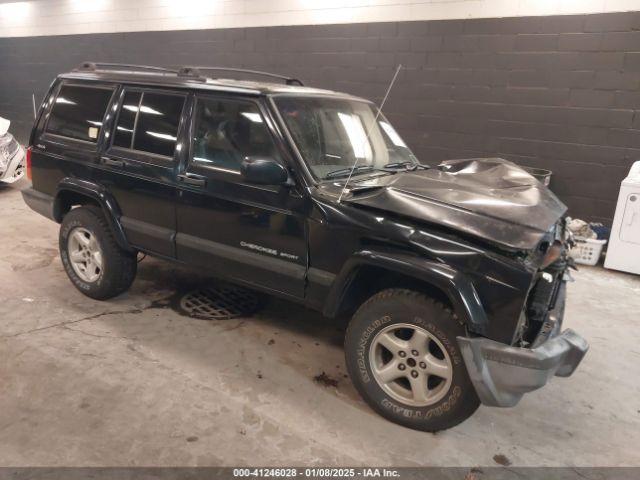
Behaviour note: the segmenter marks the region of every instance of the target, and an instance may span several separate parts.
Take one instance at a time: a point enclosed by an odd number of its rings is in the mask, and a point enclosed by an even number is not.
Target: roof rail
[[[200,72],[205,71],[219,71],[236,72],[269,77],[284,80],[286,85],[292,85],[305,86],[299,79],[285,76],[268,72],[247,69],[220,67],[196,66],[185,66],[180,68],[177,72],[178,76],[184,77],[201,78],[206,77]]]
[[[162,67],[128,64],[112,63],[92,62],[84,62],[78,66],[74,71],[90,71],[121,70],[144,71],[163,73],[168,73],[177,74],[179,70]]]
[[[74,71],[117,71],[128,70],[134,72],[168,73],[183,77],[204,80],[208,77],[201,72],[212,71],[235,72],[268,77],[284,80],[286,85],[293,85],[304,86],[302,82],[298,79],[268,72],[247,69],[220,67],[198,66],[185,66],[176,68],[172,68],[142,65],[114,63],[92,62],[87,61],[80,64]]]

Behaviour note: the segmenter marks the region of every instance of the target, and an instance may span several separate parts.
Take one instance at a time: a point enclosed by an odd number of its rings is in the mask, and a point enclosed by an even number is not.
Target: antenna
[[[391,90],[403,65],[399,64],[391,81],[387,89],[383,99],[377,110],[376,114],[373,120],[371,127],[375,124],[388,97]],[[356,161],[352,167],[348,177],[338,198],[338,203],[340,203],[346,189],[358,163],[358,157],[356,157]],[[370,128],[366,130],[366,136],[363,142],[363,148],[369,140]]]
[[[35,99],[35,95],[36,94],[32,93],[32,99],[33,111],[34,119],[36,119],[37,115],[36,103]]]

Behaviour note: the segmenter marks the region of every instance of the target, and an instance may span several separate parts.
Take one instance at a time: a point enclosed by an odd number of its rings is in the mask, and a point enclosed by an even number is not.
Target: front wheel
[[[426,431],[438,431],[454,426],[468,418],[478,407],[480,402],[467,373],[458,345],[456,337],[465,334],[464,328],[456,319],[450,310],[440,303],[418,292],[401,289],[389,289],[374,295],[358,309],[348,327],[345,342],[345,351],[347,368],[356,388],[368,404],[385,418],[409,428]]]

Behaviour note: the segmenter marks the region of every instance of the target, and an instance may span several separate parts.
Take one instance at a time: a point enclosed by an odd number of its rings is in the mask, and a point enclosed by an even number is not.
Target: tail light
[[[32,148],[33,147],[29,146],[26,151],[26,174],[28,179],[32,181]]]

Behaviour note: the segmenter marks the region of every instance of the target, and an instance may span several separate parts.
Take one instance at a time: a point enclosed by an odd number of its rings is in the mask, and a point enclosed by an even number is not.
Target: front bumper
[[[568,377],[573,373],[588,350],[588,343],[570,328],[559,334],[564,310],[566,285],[563,281],[558,295],[555,308],[549,312],[546,322],[532,348],[518,348],[480,337],[473,338],[457,337],[470,378],[482,403],[489,406],[508,407],[516,405],[524,394],[544,386],[552,376]]]

